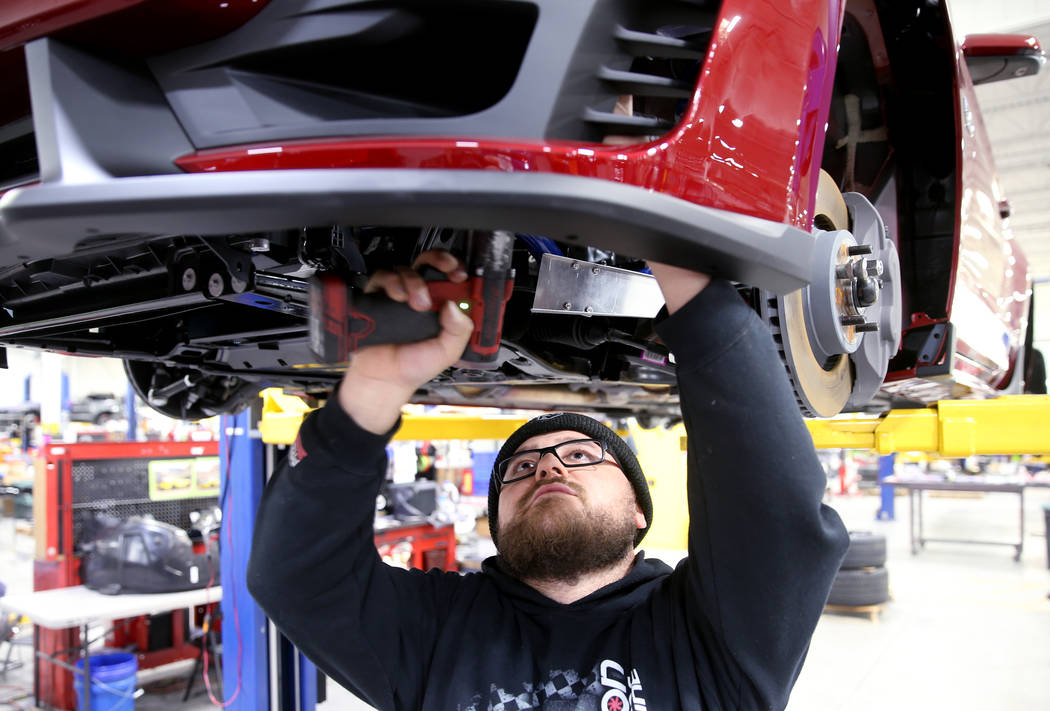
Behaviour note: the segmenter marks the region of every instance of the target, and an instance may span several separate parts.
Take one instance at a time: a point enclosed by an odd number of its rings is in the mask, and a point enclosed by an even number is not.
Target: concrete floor
[[[889,580],[893,598],[876,623],[860,617],[825,613],[818,625],[807,661],[792,696],[789,711],[979,710],[1022,711],[1050,708],[1050,586],[1042,506],[1050,503],[1050,489],[1029,489],[1025,495],[1026,521],[1023,557],[1018,563],[1013,560],[1014,549],[1006,547],[932,542],[914,557],[909,546],[907,497],[896,498],[896,522],[874,521],[878,500],[870,497],[837,498],[833,504],[851,530],[874,530],[887,535]],[[924,506],[925,532],[928,537],[986,539],[1011,542],[1018,540],[1018,496],[1013,494],[991,494],[978,498],[926,498]]]
[[[938,711],[945,708],[955,711],[1025,711],[1050,708],[1050,584],[1042,506],[1050,503],[1050,489],[1026,492],[1025,550],[1021,561],[1014,562],[1012,547],[934,543],[914,557],[909,550],[907,497],[896,498],[897,520],[888,523],[874,520],[879,499],[866,495],[835,498],[832,503],[851,530],[873,530],[887,535],[890,584],[894,598],[875,621],[859,616],[825,613],[818,626],[807,662],[794,690],[788,711]],[[926,535],[1013,541],[1018,537],[1018,496],[992,493],[978,498],[926,498]],[[159,711],[166,708],[199,711],[212,708],[199,682],[189,703],[181,704],[181,692],[188,666],[181,663],[151,674],[150,692],[136,701],[138,711]],[[15,533],[11,520],[0,519],[0,577],[12,593],[30,589],[32,542],[27,535]],[[0,704],[31,687],[31,672],[26,667],[0,678]],[[356,711],[369,708],[329,681],[329,699],[319,711]],[[13,708],[31,709],[31,699],[22,698]]]

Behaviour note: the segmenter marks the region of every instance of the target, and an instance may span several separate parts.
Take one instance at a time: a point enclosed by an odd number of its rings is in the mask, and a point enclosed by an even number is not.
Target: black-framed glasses
[[[620,467],[613,459],[607,457],[607,448],[605,443],[594,439],[579,439],[563,442],[549,447],[520,451],[498,462],[496,466],[498,481],[501,486],[533,476],[537,470],[540,459],[547,453],[552,453],[562,465],[569,468],[595,465],[604,462]]]

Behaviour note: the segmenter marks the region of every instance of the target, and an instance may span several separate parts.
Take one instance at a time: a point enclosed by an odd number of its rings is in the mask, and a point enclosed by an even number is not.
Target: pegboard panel
[[[141,516],[148,515],[159,521],[173,525],[187,531],[192,527],[188,516],[191,511],[208,509],[217,505],[217,497],[155,501],[148,500],[129,502],[109,500],[89,503],[75,504],[73,514],[73,526],[74,532],[73,545],[77,546],[80,542],[85,523],[95,512],[122,519],[137,515]]]
[[[103,501],[137,501],[148,499],[148,470],[150,459],[127,459],[74,460],[72,467],[73,505]]]
[[[191,527],[189,512],[217,506],[217,496],[184,499],[150,500],[149,495],[149,464],[158,458],[112,458],[92,460],[73,460],[71,473],[73,511],[74,547],[80,542],[86,521],[96,512],[122,519],[137,515],[148,515],[158,520],[187,530]]]

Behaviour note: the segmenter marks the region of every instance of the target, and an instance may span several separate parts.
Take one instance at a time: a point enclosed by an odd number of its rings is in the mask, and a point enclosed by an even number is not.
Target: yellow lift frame
[[[885,455],[896,452],[922,452],[954,458],[982,454],[1050,454],[1050,396],[1026,395],[979,401],[943,401],[924,409],[894,410],[879,417],[861,415],[806,421],[817,449],[869,449]],[[632,423],[629,431],[620,434],[633,436],[644,471],[649,473],[650,489],[657,514],[645,542],[652,549],[684,549],[689,520],[685,505],[684,482],[686,437],[682,425],[666,430],[644,430]],[[404,415],[395,440],[488,439],[503,440],[527,420],[519,417],[488,417],[461,415],[424,416]],[[263,415],[259,426],[263,441],[273,444],[291,444],[309,407],[299,398],[274,389],[264,391]]]
[[[396,440],[458,440],[505,439],[526,422],[527,418],[508,416],[444,415],[433,416],[405,414],[402,418],[402,424],[392,438]],[[262,441],[269,444],[293,444],[303,418],[311,409],[301,398],[283,393],[280,389],[272,388],[260,393],[263,399],[262,416],[259,427]]]
[[[1016,395],[984,400],[945,400],[923,409],[893,410],[879,417],[858,417],[806,420],[816,448],[871,449],[882,455],[898,452],[927,452],[950,458],[961,458],[976,455],[1005,454],[1050,454],[1050,395]]]
[[[923,409],[893,410],[880,416],[851,416],[806,421],[815,445],[818,449],[871,449],[882,455],[898,452],[923,452],[954,458],[985,454],[1050,454],[1050,395],[1017,395],[985,400],[945,400]],[[520,417],[457,415],[404,415],[401,427],[393,437],[398,440],[487,439],[504,439],[527,421]],[[292,444],[304,415],[311,409],[300,399],[274,388],[263,391],[263,406],[260,430],[264,442],[275,444]]]

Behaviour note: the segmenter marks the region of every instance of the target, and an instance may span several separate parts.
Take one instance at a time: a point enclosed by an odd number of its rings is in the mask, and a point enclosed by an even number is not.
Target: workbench
[[[949,542],[969,544],[1003,545],[1015,548],[1014,560],[1019,561],[1023,553],[1025,516],[1024,505],[1024,491],[1027,485],[1024,481],[996,481],[971,477],[951,481],[935,477],[905,478],[893,476],[884,479],[883,483],[903,488],[909,493],[909,534],[912,554],[916,554],[929,542]],[[1019,537],[1017,543],[1011,542],[967,539],[929,538],[925,536],[923,526],[923,494],[926,491],[976,492],[985,493],[1010,493],[1019,495]]]
[[[202,589],[171,593],[106,595],[82,586],[75,586],[15,595],[0,598],[0,610],[29,618],[35,626],[51,629],[81,628],[80,651],[85,662],[83,669],[40,651],[37,642],[38,635],[34,629],[34,651],[37,658],[84,676],[84,710],[90,711],[90,675],[89,628],[91,624],[118,619],[157,614],[220,602],[222,598],[222,589],[218,586]],[[33,688],[37,708],[41,706],[39,688]]]

